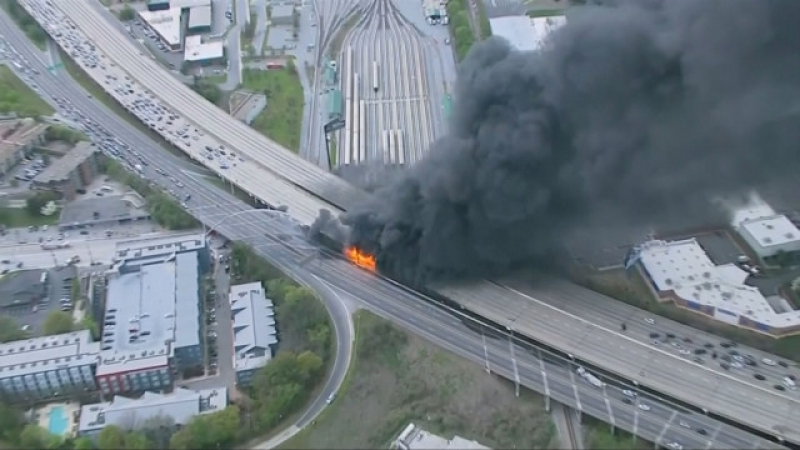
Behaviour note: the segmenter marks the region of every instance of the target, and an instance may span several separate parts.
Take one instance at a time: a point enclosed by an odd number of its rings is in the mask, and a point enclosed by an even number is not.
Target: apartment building
[[[234,367],[236,374],[237,385],[249,385],[256,371],[268,363],[272,356],[278,342],[274,317],[274,309],[272,301],[265,297],[265,291],[259,282],[231,286],[229,298],[231,305],[234,339],[233,343]]]

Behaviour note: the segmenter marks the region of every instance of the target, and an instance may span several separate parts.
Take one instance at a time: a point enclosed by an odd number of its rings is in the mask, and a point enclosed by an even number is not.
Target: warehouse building
[[[43,144],[45,140],[45,134],[48,126],[37,122],[32,119],[13,119],[0,121],[0,176],[5,175],[21,162],[35,147]]]
[[[562,16],[540,17],[532,18],[524,16],[511,16],[490,18],[490,25],[493,36],[498,36],[507,40],[512,47],[520,51],[532,51],[539,50],[547,41],[549,35],[554,31],[566,24],[566,18]]]
[[[140,11],[139,15],[142,20],[159,38],[171,51],[180,51],[182,47],[181,18],[181,9],[173,7],[168,9],[164,9]]]
[[[278,342],[275,325],[273,303],[265,297],[265,291],[259,282],[231,286],[229,299],[233,318],[234,348],[234,365],[237,385],[244,386],[249,385],[256,371],[267,364],[272,357],[274,349]]]
[[[193,7],[188,10],[189,17],[188,24],[188,30],[192,33],[206,33],[211,31],[212,19],[212,9],[210,4],[206,5],[202,5]]]
[[[122,225],[133,222],[150,219],[150,214],[147,209],[140,204],[137,208],[137,203],[141,202],[141,198],[136,193],[129,193],[124,195],[118,195],[97,197],[66,203],[62,209],[59,221],[59,231],[64,231],[94,228],[104,229],[110,226]]]
[[[100,172],[99,167],[100,150],[95,144],[85,141],[81,141],[54,164],[50,165],[35,178],[32,184],[33,189],[50,190],[62,193],[66,201],[73,201],[77,195],[77,191],[89,185]]]
[[[228,403],[227,388],[220,388],[194,391],[183,388],[177,388],[174,392],[167,394],[145,392],[142,397],[133,399],[116,395],[112,401],[85,405],[81,407],[78,435],[93,437],[98,435],[105,426],[113,425],[126,430],[139,428],[149,420],[156,418],[170,418],[177,427],[186,426],[195,416],[219,412],[226,408]]]
[[[292,26],[294,22],[295,9],[293,5],[288,3],[281,4],[275,4],[271,6],[270,24],[277,25]]]
[[[745,284],[750,274],[735,264],[716,265],[695,238],[671,242],[656,240],[649,241],[636,248],[635,261],[640,263],[640,267],[652,290],[660,301],[672,301],[678,306],[728,324],[775,336],[786,336],[800,333],[800,312],[789,309],[777,311],[768,299],[756,287]]]
[[[184,61],[204,65],[220,65],[225,64],[225,57],[224,42],[221,40],[215,40],[203,42],[201,35],[186,36],[184,43],[185,47],[184,56]]]
[[[81,392],[96,389],[95,378],[95,371],[98,361],[98,344],[91,341],[90,333],[87,329],[70,333],[29,339],[0,344],[0,390],[6,398],[25,400],[41,399],[71,392]]]
[[[768,262],[770,258],[782,253],[791,255],[800,252],[800,231],[794,223],[785,215],[776,213],[771,207],[757,196],[753,196],[750,203],[745,207],[734,211],[731,222],[732,227],[750,247],[757,257]]]
[[[267,99],[265,95],[246,91],[238,91],[231,97],[230,106],[231,115],[238,120],[248,125],[250,125],[267,106]],[[236,96],[238,101],[234,102]]]

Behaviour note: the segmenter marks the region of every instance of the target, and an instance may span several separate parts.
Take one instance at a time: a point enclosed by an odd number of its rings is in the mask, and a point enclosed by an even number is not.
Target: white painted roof
[[[271,347],[278,343],[275,325],[273,305],[271,300],[267,299],[263,288],[259,282],[231,286],[229,297],[233,319],[234,349],[234,365],[236,371],[247,370],[263,366],[272,358]]]
[[[187,36],[184,42],[185,47],[184,54],[184,59],[187,61],[201,61],[222,58],[224,54],[224,44],[222,40],[209,41],[204,43],[200,35],[194,35],[192,36]]]
[[[77,367],[98,362],[99,349],[97,343],[92,343],[89,330],[83,330],[75,332],[51,336],[39,337],[0,344],[0,378],[5,378],[53,370],[59,368]]]
[[[451,439],[447,439],[424,430],[412,423],[408,425],[395,441],[395,446],[401,449],[418,450],[491,450],[491,449],[477,442],[463,438],[459,436],[455,436]]]
[[[747,273],[732,264],[716,266],[694,238],[685,240],[668,242],[655,240],[640,245],[640,260],[658,291],[673,291],[678,297],[703,305],[707,305],[744,316],[762,324],[778,328],[792,326],[800,323],[800,312],[794,311],[783,313],[776,312],[757,288],[746,284]]]
[[[79,428],[80,432],[98,431],[109,425],[116,425],[128,429],[140,426],[149,419],[161,416],[171,417],[177,425],[186,425],[194,416],[222,411],[227,405],[227,389],[223,387],[212,389],[193,391],[184,388],[178,387],[172,393],[162,394],[151,392],[145,392],[142,397],[135,399],[116,395],[112,401],[85,405],[81,409]]]
[[[784,215],[773,215],[773,216],[747,221],[741,224],[740,229],[745,230],[764,248],[776,246],[782,246],[800,240],[800,230]]]
[[[145,10],[138,12],[142,19],[146,22],[170,45],[178,45],[181,41],[181,9],[173,7],[167,10],[150,11]]]
[[[532,51],[540,49],[546,42],[548,35],[558,28],[566,24],[566,18],[563,16],[556,16],[532,18],[524,16],[513,16],[499,17],[490,19],[490,25],[493,35],[505,38],[515,48],[520,51]]]
[[[208,5],[196,6],[189,9],[189,21],[188,25],[189,29],[193,29],[203,27],[210,27],[212,23],[212,10],[210,4]]]
[[[211,6],[211,0],[170,0],[170,5],[172,8],[179,9],[192,8],[200,6]]]

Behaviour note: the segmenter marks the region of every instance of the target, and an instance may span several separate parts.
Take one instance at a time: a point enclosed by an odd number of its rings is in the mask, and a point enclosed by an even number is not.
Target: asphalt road
[[[343,165],[356,165],[372,163],[388,165],[410,165],[421,159],[431,142],[442,133],[442,118],[437,116],[442,98],[431,97],[430,76],[435,73],[430,62],[435,61],[424,35],[402,13],[390,0],[374,0],[365,5],[363,18],[355,29],[345,38],[339,63],[344,101],[345,127],[337,145],[339,163]]]
[[[239,214],[245,216],[253,211],[250,206],[230,194],[220,190],[190,171],[184,170],[185,163],[128,124],[100,103],[89,98],[87,93],[63,71],[48,72],[46,58],[27,39],[5,12],[0,11],[0,25],[8,43],[22,55],[31,67],[39,71],[35,78],[42,87],[45,99],[52,103],[55,96],[67,100],[89,120],[94,122],[140,153],[142,158],[149,162],[151,167],[159,167],[165,175],[148,169],[147,177],[155,183],[173,190],[177,183],[182,183],[184,192],[191,192],[194,198],[186,204],[194,215],[208,224],[214,224]],[[312,405],[302,420],[309,421],[325,407],[324,400],[338,389],[345,375],[351,356],[352,328],[351,315],[342,301],[320,280],[294,268],[289,274],[319,293],[331,316],[337,341],[336,356],[328,381],[320,393],[319,400]],[[231,229],[220,224],[219,231],[232,240],[245,239],[264,257],[280,265],[281,254],[274,250],[284,248],[266,237],[282,233],[282,228],[276,228],[277,221],[259,220],[243,228]],[[251,214],[264,214],[265,209]]]
[[[213,217],[210,212],[212,208],[204,209],[207,207],[204,205],[192,210],[200,217],[208,221],[212,221]],[[190,181],[186,181],[187,183],[187,187],[194,193],[196,189],[198,190],[202,190],[202,188],[198,186],[197,187],[198,183]],[[202,195],[197,195],[193,201],[194,203],[199,198],[203,198],[205,202],[209,202],[213,197],[206,197],[206,193]],[[217,202],[211,202],[212,207],[221,209],[225,206],[228,206]],[[222,216],[230,216],[230,211],[226,212],[222,212]],[[233,237],[238,235],[234,232],[228,234]],[[343,263],[351,269],[349,270],[354,270],[349,264]],[[210,195],[221,195],[219,192],[214,194],[207,194]],[[393,291],[397,291],[397,287],[390,289]],[[264,245],[256,243],[257,249],[259,245]],[[366,298],[365,301],[369,301],[369,298]],[[194,208],[194,205],[190,205],[190,207]],[[271,251],[271,255],[275,254]],[[415,302],[419,304],[418,300]],[[220,200],[217,197],[216,200]],[[335,279],[330,281],[336,281]],[[264,227],[263,223],[261,226]],[[227,234],[227,230],[225,233]]]

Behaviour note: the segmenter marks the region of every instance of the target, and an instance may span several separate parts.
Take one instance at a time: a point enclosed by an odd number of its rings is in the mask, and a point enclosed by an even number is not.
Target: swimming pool
[[[49,413],[49,432],[55,435],[62,436],[66,434],[69,426],[69,421],[64,410],[64,406],[53,406]]]

